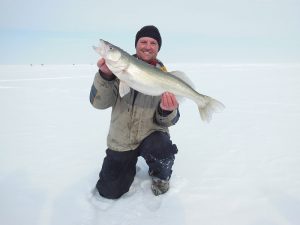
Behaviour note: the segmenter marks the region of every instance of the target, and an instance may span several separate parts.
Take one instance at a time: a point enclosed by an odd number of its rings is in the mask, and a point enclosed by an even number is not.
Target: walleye
[[[210,121],[213,113],[220,111],[224,108],[224,105],[220,102],[210,97],[197,92],[187,80],[182,72],[177,71],[171,72],[165,72],[134,57],[118,47],[104,40],[100,39],[99,47],[93,46],[94,50],[100,54],[100,56],[104,58],[107,66],[120,81],[119,88],[119,93],[122,98],[125,95],[130,91],[130,87],[144,94],[154,96],[158,96],[165,92],[170,92],[177,96],[185,97],[194,101],[197,105],[202,120],[208,122]]]

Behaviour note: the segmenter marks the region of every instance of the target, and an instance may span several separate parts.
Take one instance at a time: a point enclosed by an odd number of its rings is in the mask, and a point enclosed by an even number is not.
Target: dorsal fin
[[[193,83],[187,76],[184,72],[180,71],[170,71],[172,72],[168,72],[171,74],[183,81],[187,84],[194,89],[194,85]],[[185,98],[182,96],[176,96],[177,101],[181,104],[184,102]]]
[[[184,72],[180,71],[173,71],[169,72],[169,73],[182,80],[193,88],[194,88],[194,84],[193,83]]]

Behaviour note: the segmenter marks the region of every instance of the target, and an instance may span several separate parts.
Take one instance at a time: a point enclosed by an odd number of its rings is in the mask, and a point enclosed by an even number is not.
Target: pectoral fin
[[[119,89],[119,93],[121,98],[130,92],[130,88],[125,82],[121,81],[120,80]]]

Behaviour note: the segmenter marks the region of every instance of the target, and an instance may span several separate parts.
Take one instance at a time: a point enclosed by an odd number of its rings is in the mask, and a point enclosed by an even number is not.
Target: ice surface
[[[169,70],[183,70],[194,83],[198,91],[218,99],[226,105],[226,110],[214,115],[210,124],[206,124],[201,121],[196,105],[192,102],[187,100],[180,106],[181,118],[177,125],[171,128],[172,141],[177,144],[179,152],[176,158],[170,191],[165,195],[156,197],[151,193],[147,167],[143,160],[138,161],[138,174],[129,192],[117,201],[103,199],[95,194],[94,187],[105,154],[106,140],[110,117],[110,110],[101,111],[93,108],[89,102],[89,92],[97,68],[93,65],[46,65],[0,66],[0,200],[0,224],[11,225],[28,224],[35,225],[151,225],[155,224],[170,225],[294,225],[299,224],[300,194],[300,64],[169,64]]]

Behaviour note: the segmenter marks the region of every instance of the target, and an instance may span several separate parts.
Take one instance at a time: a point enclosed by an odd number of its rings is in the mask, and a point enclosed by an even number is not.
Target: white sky
[[[98,56],[92,51],[91,46],[97,44],[99,38],[105,39],[134,54],[134,38],[136,33],[142,26],[151,24],[155,25],[160,29],[163,40],[163,45],[159,56],[163,61],[230,62],[300,62],[300,1],[296,0],[201,0],[169,1],[153,0],[149,2],[143,2],[135,0],[123,1],[112,0],[108,1],[90,0],[81,1],[75,0],[14,0],[0,0],[0,51],[5,54],[0,55],[0,64],[37,63],[94,63]]]

